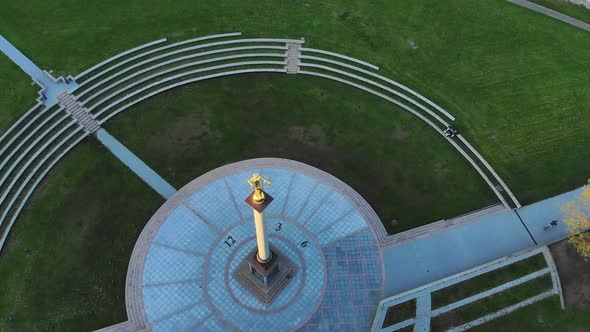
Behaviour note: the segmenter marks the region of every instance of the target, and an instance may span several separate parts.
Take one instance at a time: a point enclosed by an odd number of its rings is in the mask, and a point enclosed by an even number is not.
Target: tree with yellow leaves
[[[570,235],[569,241],[577,250],[582,256],[590,257],[590,186],[584,186],[581,194],[576,201],[565,203],[561,208],[565,215],[562,221],[566,224],[568,232]]]

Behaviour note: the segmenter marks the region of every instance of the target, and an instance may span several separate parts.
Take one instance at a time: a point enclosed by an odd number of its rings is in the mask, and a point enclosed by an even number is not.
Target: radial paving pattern
[[[256,159],[226,166],[206,174],[185,186],[158,211],[145,228],[134,251],[131,266],[143,266],[136,275],[131,267],[128,279],[128,311],[141,308],[140,317],[154,331],[224,330],[277,331],[330,329],[367,331],[370,326],[383,291],[383,276],[382,257],[373,227],[382,227],[373,211],[358,195],[342,182],[327,174],[304,164],[281,159]],[[232,273],[256,245],[251,209],[243,201],[252,191],[246,181],[255,171],[271,179],[273,183],[267,190],[275,199],[266,211],[266,224],[271,244],[287,256],[298,268],[298,272],[271,305],[266,306],[260,302],[234,279]]]

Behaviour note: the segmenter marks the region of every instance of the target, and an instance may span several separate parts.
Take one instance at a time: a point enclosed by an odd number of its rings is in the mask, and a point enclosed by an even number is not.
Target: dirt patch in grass
[[[550,246],[550,249],[556,263],[564,295],[565,304],[567,308],[590,309],[590,259],[585,258],[578,254],[574,247],[565,240],[564,240]]]
[[[166,157],[173,157],[198,150],[202,142],[216,141],[223,136],[220,132],[211,128],[210,114],[207,110],[206,112],[196,113],[187,112],[179,115],[177,121],[169,123],[159,128],[157,133],[150,135],[146,135],[147,143],[155,149],[162,152]],[[164,112],[174,111],[172,109],[165,109]]]
[[[403,128],[399,127],[396,127],[392,134],[392,139],[395,141],[402,142],[406,140],[409,135],[408,131]]]
[[[289,127],[289,137],[297,142],[307,145],[312,145],[318,148],[328,148],[328,138],[324,130],[318,124],[313,124],[307,127],[299,126],[293,126]]]
[[[438,162],[440,163],[435,163],[433,169],[433,174],[439,177],[443,177],[449,172],[448,165],[444,162]]]

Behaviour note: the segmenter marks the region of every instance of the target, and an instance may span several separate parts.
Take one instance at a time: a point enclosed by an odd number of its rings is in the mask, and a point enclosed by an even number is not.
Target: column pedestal
[[[267,263],[261,263],[257,261],[256,254],[257,250],[255,248],[242,263],[236,269],[233,274],[240,284],[249,291],[259,300],[269,306],[273,301],[288,284],[298,270],[297,266],[287,257],[282,254],[278,249],[272,248],[273,256]]]

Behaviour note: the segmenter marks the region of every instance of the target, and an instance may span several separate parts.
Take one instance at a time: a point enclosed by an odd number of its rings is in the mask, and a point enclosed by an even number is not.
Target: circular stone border
[[[283,158],[257,158],[237,162],[221,166],[206,173],[193,180],[180,189],[168,200],[161,206],[148,222],[140,234],[131,254],[126,280],[125,293],[126,309],[129,322],[136,326],[146,328],[150,326],[148,322],[143,303],[142,287],[143,283],[143,272],[149,248],[161,225],[166,221],[168,216],[193,193],[218,179],[237,173],[255,168],[279,168],[292,170],[314,178],[338,192],[350,202],[362,216],[368,224],[379,246],[383,244],[387,234],[382,222],[369,204],[354,190],[347,184],[330,174],[307,164]]]

